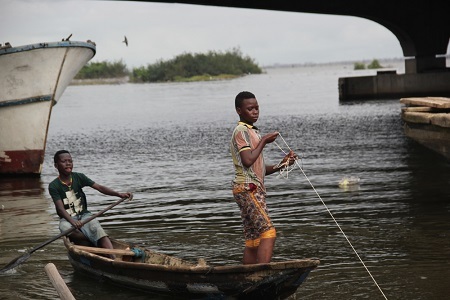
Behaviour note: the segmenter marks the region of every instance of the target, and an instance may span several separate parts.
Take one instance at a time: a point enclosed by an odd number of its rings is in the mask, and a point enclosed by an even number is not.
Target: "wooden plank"
[[[73,245],[74,248],[77,249],[88,252],[92,253],[101,254],[110,254],[117,255],[130,256],[134,256],[135,254],[134,252],[130,250],[118,249],[110,249],[104,248],[92,247],[77,245]]]
[[[444,113],[440,113],[438,114],[433,114],[433,116],[431,118],[431,124],[442,127],[450,128],[450,114]]]
[[[438,108],[450,108],[450,98],[442,97],[412,97],[410,98],[401,98],[400,101],[401,103],[406,105],[421,106],[431,107]]]
[[[425,97],[428,99],[436,101],[450,101],[450,98],[448,97]]]
[[[53,263],[48,263],[44,268],[49,278],[57,292],[60,297],[61,300],[75,300],[75,299],[71,292],[62,278],[59,273],[56,267]]]
[[[403,112],[402,115],[402,119],[406,122],[424,124],[430,124],[431,122],[431,117],[435,114],[430,113],[418,112]]]
[[[405,112],[431,112],[436,110],[435,108],[429,107],[419,106],[415,106],[413,107],[402,107],[402,111]]]

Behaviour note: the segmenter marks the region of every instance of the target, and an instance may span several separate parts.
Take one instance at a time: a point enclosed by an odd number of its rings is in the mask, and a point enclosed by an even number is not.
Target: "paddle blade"
[[[0,274],[14,268],[20,264],[24,262],[30,257],[32,253],[41,248],[49,244],[63,236],[65,236],[69,234],[77,228],[73,227],[72,227],[63,232],[49,240],[35,247],[27,253],[13,260],[3,268],[0,270]],[[121,199],[114,203],[110,205],[106,208],[96,214],[91,216],[87,219],[82,222],[83,225],[89,222],[95,218],[101,215],[110,209],[127,199],[128,198],[121,198]]]
[[[25,254],[21,256],[14,259],[5,266],[0,270],[0,273],[3,273],[16,267],[26,261],[31,255],[30,253],[25,253]]]

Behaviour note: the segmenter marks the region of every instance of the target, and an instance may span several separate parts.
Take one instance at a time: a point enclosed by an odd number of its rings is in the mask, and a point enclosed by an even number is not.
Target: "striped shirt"
[[[233,131],[230,147],[231,154],[235,170],[235,177],[233,182],[237,184],[244,184],[253,183],[260,187],[264,192],[265,190],[264,184],[265,168],[264,158],[262,152],[254,163],[247,169],[243,164],[240,155],[241,151],[247,151],[254,150],[261,140],[258,128],[240,121]]]

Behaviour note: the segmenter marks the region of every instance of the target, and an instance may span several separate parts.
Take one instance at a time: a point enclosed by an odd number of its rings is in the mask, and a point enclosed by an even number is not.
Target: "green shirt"
[[[91,186],[95,183],[85,175],[81,173],[72,172],[72,183],[69,189],[68,185],[63,184],[59,178],[57,178],[50,183],[48,188],[51,196],[54,202],[61,200],[63,201],[64,207],[70,216],[76,216],[88,212],[87,205],[86,196],[83,191],[82,188],[86,186]]]

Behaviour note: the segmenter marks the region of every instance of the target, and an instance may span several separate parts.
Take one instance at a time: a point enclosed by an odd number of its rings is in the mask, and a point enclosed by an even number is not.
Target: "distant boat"
[[[15,175],[40,175],[43,163],[49,124],[52,108],[57,102],[66,88],[79,71],[96,53],[96,47],[92,41],[82,42],[64,40],[60,42],[41,43],[15,47],[11,47],[8,43],[0,49],[0,175],[10,174]]]

